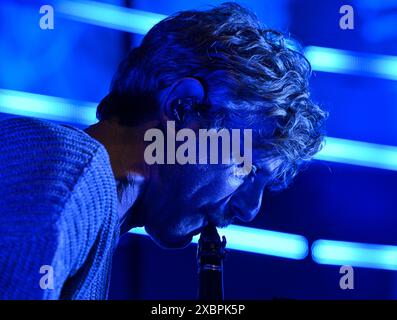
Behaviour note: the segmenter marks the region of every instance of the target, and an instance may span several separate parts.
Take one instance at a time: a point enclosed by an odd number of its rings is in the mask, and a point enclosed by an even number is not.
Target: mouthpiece
[[[198,292],[199,300],[214,300],[218,301],[223,300],[223,261],[225,254],[226,239],[223,235],[222,242],[215,226],[209,225],[202,231],[198,245],[197,256],[199,279],[199,288]]]

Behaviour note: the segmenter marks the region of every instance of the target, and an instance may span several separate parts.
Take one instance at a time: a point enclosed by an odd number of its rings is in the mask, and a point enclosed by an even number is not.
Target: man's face
[[[183,140],[177,138],[182,129],[189,129],[193,131],[193,148],[199,158],[204,160],[182,165],[177,161],[172,164],[148,164],[146,182],[139,200],[135,208],[146,230],[155,242],[164,247],[184,247],[190,243],[193,236],[199,233],[208,223],[221,227],[230,224],[235,217],[247,221],[252,220],[260,209],[263,191],[269,176],[265,173],[242,175],[236,175],[237,163],[240,163],[238,153],[233,147],[239,145],[244,154],[248,146],[250,158],[249,165],[250,169],[253,162],[252,137],[246,141],[245,130],[242,136],[235,136],[229,132],[230,139],[223,141],[214,149],[200,148],[200,128],[207,128],[202,122],[201,114],[193,107],[201,104],[189,104],[188,101],[201,101],[205,95],[203,85],[196,78],[184,78],[179,80],[172,86],[162,96],[166,97],[160,108],[160,123],[159,127],[166,137],[162,139],[167,144],[171,133],[176,139],[176,150]],[[223,156],[224,147],[230,147],[229,151],[225,152],[228,164],[210,164],[211,151],[217,156],[221,155],[222,160],[217,163],[224,163]],[[174,152],[174,159],[178,157],[178,152]],[[170,127],[169,123],[173,122],[174,126]],[[205,149],[210,152],[201,152]],[[239,127],[244,127],[241,122]]]
[[[145,229],[157,244],[163,247],[172,248],[184,247],[190,243],[193,236],[197,234],[209,223],[222,227],[230,224],[235,217],[245,221],[251,221],[257,214],[261,205],[262,195],[267,179],[266,175],[257,174],[244,177],[235,175],[235,168],[233,164],[181,165],[176,164],[172,165],[150,165],[150,180],[146,186],[140,203],[139,214],[143,214]]]

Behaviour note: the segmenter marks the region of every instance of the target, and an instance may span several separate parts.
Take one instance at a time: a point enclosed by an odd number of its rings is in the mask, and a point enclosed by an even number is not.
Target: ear
[[[178,122],[184,117],[184,112],[188,112],[190,110],[184,110],[184,102],[188,104],[193,102],[202,103],[205,96],[205,92],[204,88],[202,84],[199,80],[190,77],[186,77],[179,80],[174,83],[165,94],[161,109],[161,121],[163,122],[171,120]]]

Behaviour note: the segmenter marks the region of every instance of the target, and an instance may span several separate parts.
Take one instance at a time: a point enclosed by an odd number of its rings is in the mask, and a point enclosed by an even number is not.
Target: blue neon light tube
[[[397,80],[397,56],[380,55],[356,52],[330,48],[311,46],[305,47],[305,56],[310,62],[313,70],[318,71],[334,73],[373,77],[391,80]]]
[[[230,249],[254,253],[274,256],[298,260],[303,259],[308,255],[308,243],[306,238],[300,235],[272,231],[239,226],[235,225],[231,225],[223,229],[218,229],[220,236],[225,235],[227,240],[227,248]],[[133,234],[147,235],[144,228],[135,228],[128,231]],[[192,242],[197,244],[199,236],[194,236]]]
[[[82,0],[76,1],[64,0],[60,0],[55,3],[55,10],[64,18],[122,31],[144,35],[158,22],[167,17],[166,15],[149,12],[93,1]],[[312,65],[313,70],[317,71],[364,76],[368,76],[393,80],[397,80],[397,57],[393,56],[354,52],[340,49],[312,46],[305,47],[305,55]]]
[[[316,240],[312,246],[312,256],[313,260],[320,264],[336,265],[340,266],[347,265],[358,267],[392,270],[397,270],[397,246],[360,243],[328,240]]]
[[[0,89],[0,112],[24,116],[28,116],[37,117],[50,120],[61,121],[83,125],[90,125],[96,122],[96,103],[92,102],[75,101],[62,98],[25,92],[4,89]],[[320,160],[341,163],[371,167],[389,170],[397,170],[397,147],[363,142],[330,137],[326,137],[326,143],[324,148],[314,158]]]
[[[110,4],[102,3],[95,1],[75,1],[64,0],[55,2],[55,11],[64,17],[73,20],[122,31],[145,35],[153,26],[166,17],[166,15],[159,14],[127,8]]]
[[[315,157],[315,159],[319,160],[342,163],[376,168],[397,171],[397,147],[350,140],[330,137],[326,137],[326,142],[325,146]]]
[[[0,112],[23,116],[29,116],[84,125],[89,125],[96,122],[95,113],[97,103],[91,102],[74,101],[62,98],[5,89],[0,89]],[[232,249],[294,259],[303,259],[307,254],[307,240],[302,236],[238,226],[230,226],[225,229],[219,231],[228,237],[228,247]],[[337,264],[348,264],[352,265],[395,270],[397,266],[397,246],[384,246],[365,244],[355,244],[343,242],[320,240],[313,244],[313,259],[320,263]],[[373,167],[391,170],[397,170],[397,147],[388,146],[328,137],[326,147],[317,155],[315,159]],[[145,234],[143,230],[138,228],[131,231],[132,233]],[[198,241],[197,236],[193,241]]]
[[[74,123],[84,125],[89,125],[96,122],[96,103],[90,102],[77,101],[56,97],[19,91],[3,89],[0,88],[0,112],[22,116],[28,116],[41,118],[49,120],[61,121],[70,123]]]

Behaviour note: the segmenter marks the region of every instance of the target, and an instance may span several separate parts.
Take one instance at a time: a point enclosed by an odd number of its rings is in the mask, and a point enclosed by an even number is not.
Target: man
[[[133,49],[120,66],[113,80],[109,94],[100,103],[97,113],[99,122],[84,131],[28,118],[10,119],[0,124],[0,298],[7,299],[106,299],[112,256],[120,234],[133,227],[144,226],[155,242],[166,248],[184,247],[209,223],[222,227],[227,226],[236,218],[250,222],[260,210],[263,189],[279,190],[286,187],[299,170],[320,148],[322,141],[322,127],[326,114],[310,99],[308,87],[310,66],[298,49],[294,49],[292,40],[273,30],[264,29],[251,12],[233,2],[205,11],[186,11],[170,16],[152,28],[137,48]],[[181,164],[173,162],[148,164],[145,153],[149,143],[145,137],[147,131],[155,128],[167,134],[166,126],[172,121],[178,130],[185,128],[197,133],[199,129],[252,129],[252,167],[243,174],[236,174],[240,165],[232,155],[229,163],[214,164],[210,162]]]

